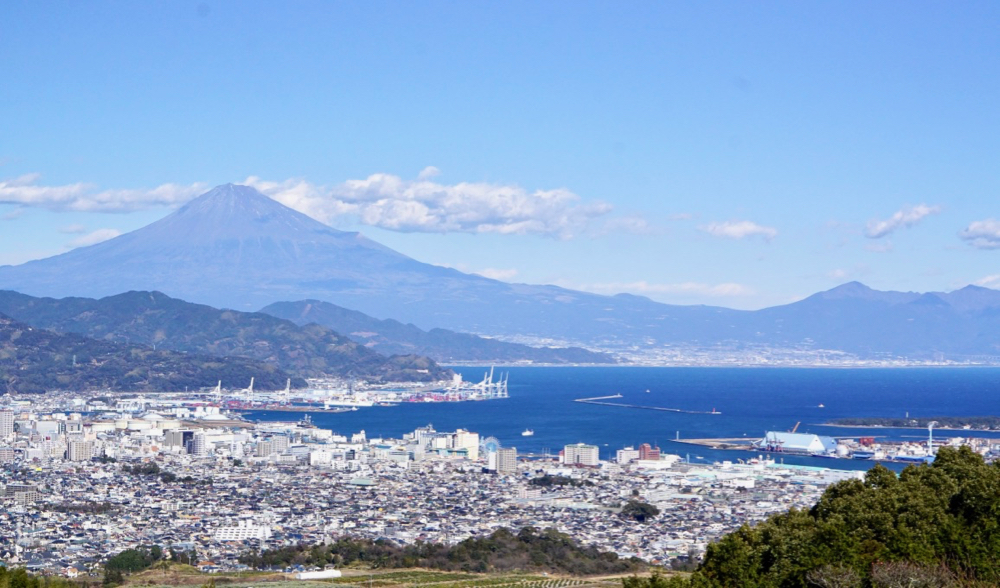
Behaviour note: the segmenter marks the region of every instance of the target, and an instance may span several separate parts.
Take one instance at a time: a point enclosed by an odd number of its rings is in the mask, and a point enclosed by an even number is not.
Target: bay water
[[[717,450],[673,442],[677,438],[761,438],[767,430],[788,431],[799,422],[798,431],[833,436],[876,436],[894,440],[926,441],[926,429],[860,429],[823,426],[829,420],[846,417],[986,416],[1000,414],[1000,368],[891,368],[865,369],[777,368],[557,367],[497,368],[495,377],[509,372],[509,399],[453,403],[402,403],[397,406],[364,408],[348,412],[311,414],[314,424],[346,435],[363,429],[369,437],[397,437],[431,423],[439,432],[464,428],[497,439],[503,447],[516,447],[520,453],[556,454],[566,444],[582,442],[599,446],[602,460],[612,458],[616,449],[648,443],[691,460],[708,462],[751,458],[749,452]],[[787,456],[776,457],[788,464],[867,470],[872,462]],[[694,414],[586,404],[573,400],[617,394],[623,397],[609,402],[722,414]],[[272,421],[301,418],[294,413],[260,411],[247,414],[247,418]],[[453,367],[468,381],[480,381],[489,367]],[[965,431],[935,431],[936,440],[973,434]],[[1000,438],[1000,433],[978,433],[974,436]],[[521,436],[524,430],[534,430],[534,436]]]

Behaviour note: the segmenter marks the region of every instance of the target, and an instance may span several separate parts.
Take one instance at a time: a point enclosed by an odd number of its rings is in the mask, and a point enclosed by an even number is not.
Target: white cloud
[[[690,213],[676,213],[668,216],[667,219],[670,221],[679,221],[690,220],[694,218],[694,215]]]
[[[728,221],[719,223],[712,223],[700,226],[699,229],[714,236],[733,239],[741,239],[758,236],[763,238],[767,242],[777,236],[777,230],[771,227],[763,226],[751,221]]]
[[[0,220],[5,221],[10,221],[15,220],[21,217],[25,212],[23,208],[17,208],[0,215]]]
[[[366,225],[404,232],[530,234],[570,238],[583,231],[595,219],[608,215],[612,210],[611,205],[601,202],[582,202],[579,196],[563,188],[529,191],[518,186],[478,182],[466,182],[450,185],[429,181],[426,168],[418,180],[407,180],[391,174],[374,174],[362,180],[350,180],[334,186],[318,186],[300,179],[273,182],[251,177],[244,182],[284,204],[323,222],[330,223],[346,217]]]
[[[974,282],[976,285],[986,287],[995,287],[1000,286],[1000,274],[993,274],[980,279]]]
[[[516,277],[519,272],[515,269],[506,269],[486,268],[476,272],[477,274],[487,278],[503,281],[508,281]]]
[[[152,189],[139,189],[97,190],[94,186],[84,183],[77,183],[58,186],[44,186],[37,183],[40,176],[35,173],[8,180],[0,180],[0,203],[15,204],[59,211],[110,212],[129,212],[157,206],[178,206],[208,189],[207,184],[197,183],[188,185],[164,184]]]
[[[705,295],[713,297],[740,297],[752,295],[756,292],[743,284],[733,283],[707,284],[696,282],[687,282],[671,284],[657,284],[644,281],[636,281],[634,282],[623,282],[601,283],[577,286],[578,289],[605,294],[613,294],[625,292],[636,294],[692,294]]]
[[[960,232],[959,236],[964,240],[968,241],[972,246],[981,249],[1000,249],[1000,221],[990,218],[985,220],[972,222],[967,228]]]
[[[920,222],[924,218],[931,215],[940,213],[941,209],[939,206],[929,206],[925,204],[921,204],[916,206],[902,209],[893,214],[889,219],[883,220],[872,219],[868,222],[865,233],[868,238],[880,238],[890,234],[900,228],[909,228]]]
[[[81,236],[71,241],[66,245],[69,247],[82,247],[92,245],[111,239],[120,235],[121,233],[118,229],[102,228]]]
[[[244,182],[282,203],[325,223],[358,223],[402,232],[532,234],[568,239],[582,233],[600,235],[609,232],[648,232],[646,222],[636,217],[608,218],[613,206],[599,201],[583,201],[580,196],[564,188],[530,191],[515,185],[475,182],[444,184],[431,180],[441,172],[430,165],[420,172],[416,180],[407,180],[391,174],[379,174],[330,186],[315,185],[299,178],[276,182],[252,176]],[[210,188],[204,182],[187,185],[165,184],[152,189],[122,189],[100,190],[89,184],[79,183],[56,186],[40,185],[37,173],[9,180],[0,180],[0,202],[57,211],[130,212],[158,206],[177,207]],[[607,220],[603,228],[594,226],[601,217]]]
[[[433,166],[426,166],[418,175],[418,180],[426,180],[438,176],[441,172],[437,167]]]
[[[86,227],[81,224],[71,224],[59,228],[59,232],[65,234],[81,234],[86,232]]]

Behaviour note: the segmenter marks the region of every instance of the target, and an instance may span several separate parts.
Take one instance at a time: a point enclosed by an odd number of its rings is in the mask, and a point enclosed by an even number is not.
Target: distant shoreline
[[[768,365],[752,364],[737,365],[729,364],[661,364],[620,362],[612,364],[588,363],[560,363],[556,364],[540,363],[526,363],[482,360],[484,361],[454,362],[438,362],[439,366],[446,368],[465,367],[488,367],[492,366],[506,368],[520,367],[529,368],[645,368],[659,369],[678,368],[687,369],[691,368],[730,369],[824,369],[847,370],[870,369],[1000,369],[1000,364],[954,365],[943,364],[939,365],[916,364],[894,365],[827,365],[823,364],[795,365],[772,364]]]
[[[826,423],[818,423],[809,426],[819,426],[835,428],[870,429],[882,430],[891,429],[896,429],[927,430],[927,426],[903,426],[881,425],[857,425]],[[982,429],[972,428],[968,429],[960,427],[949,427],[945,426],[939,427],[935,426],[934,431],[958,431],[977,432],[1000,433],[1000,429]]]

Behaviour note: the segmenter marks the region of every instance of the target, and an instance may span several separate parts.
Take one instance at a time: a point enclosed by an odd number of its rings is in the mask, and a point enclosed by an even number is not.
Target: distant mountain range
[[[277,389],[283,387],[289,378],[297,388],[306,383],[267,363],[244,358],[224,358],[162,350],[154,350],[149,347],[93,340],[74,334],[63,334],[32,327],[0,314],[0,395],[7,393],[40,393],[53,390],[86,390],[113,389],[117,391],[180,390],[214,387],[219,380],[241,380],[253,376],[259,389]]]
[[[791,304],[754,311],[720,313],[717,318],[697,326],[700,341],[776,347],[794,347],[845,351],[862,357],[901,356],[917,359],[942,359],[961,360],[994,356],[993,362],[1000,360],[1000,291],[971,285],[949,293],[882,292],[874,290],[858,282],[851,282]]]
[[[279,302],[267,306],[260,311],[301,325],[316,323],[330,328],[383,354],[417,354],[429,356],[440,362],[523,362],[547,364],[614,364],[617,360],[610,354],[590,351],[579,347],[536,347],[490,339],[444,329],[423,330],[411,324],[404,324],[393,319],[379,320],[359,312],[317,300]]]
[[[473,334],[527,336],[609,345],[641,342],[657,324],[669,324],[673,311],[689,315],[691,308],[667,306],[633,295],[603,296],[548,286],[510,284],[417,261],[355,233],[338,231],[278,203],[251,188],[231,184],[214,188],[159,221],[96,245],[79,248],[60,255],[15,266],[0,266],[0,288],[38,296],[111,296],[127,290],[160,291],[179,299],[249,312],[276,302],[313,299],[325,301],[382,319],[390,318],[425,329],[444,328]],[[715,310],[702,307],[694,312],[712,314]]]
[[[164,291],[171,296],[220,307],[251,310],[290,300],[322,301],[384,319],[394,319],[426,331],[437,328],[495,337],[577,344],[596,349],[656,349],[668,346],[715,348],[754,347],[839,350],[865,357],[892,355],[918,359],[958,359],[1000,355],[1000,291],[971,286],[949,293],[878,292],[854,282],[792,304],[755,311],[739,311],[719,307],[666,305],[634,295],[603,296],[555,287],[505,283],[416,261],[355,233],[340,232],[286,207],[246,186],[226,185],[215,188],[166,217],[143,228],[99,244],[16,266],[0,266],[0,287],[41,296],[109,296],[127,289]],[[386,324],[371,337],[354,336],[375,346],[389,344],[380,338]],[[431,349],[425,338],[397,344]],[[295,310],[271,307],[270,311],[294,318]]]
[[[0,312],[33,327],[80,335],[99,341],[143,345],[158,349],[228,358],[248,358],[301,377],[348,376],[377,381],[434,381],[448,378],[452,374],[428,358],[415,355],[384,356],[326,328],[315,324],[303,326],[266,314],[221,310],[172,298],[158,292],[130,292],[100,299],[78,298],[37,298],[10,291],[0,291]],[[242,375],[239,385],[246,386],[252,373]],[[238,383],[226,380],[225,385],[232,386]]]

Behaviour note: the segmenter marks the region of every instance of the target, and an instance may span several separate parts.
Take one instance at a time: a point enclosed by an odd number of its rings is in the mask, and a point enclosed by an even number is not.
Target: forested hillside
[[[831,486],[811,510],[793,510],[753,527],[745,526],[710,546],[702,566],[689,578],[628,579],[625,588],[736,587],[837,587],[1000,586],[1000,466],[986,464],[981,456],[964,447],[962,449],[941,448],[933,465],[907,467],[899,476],[879,465],[869,471],[863,480],[844,481]]]

